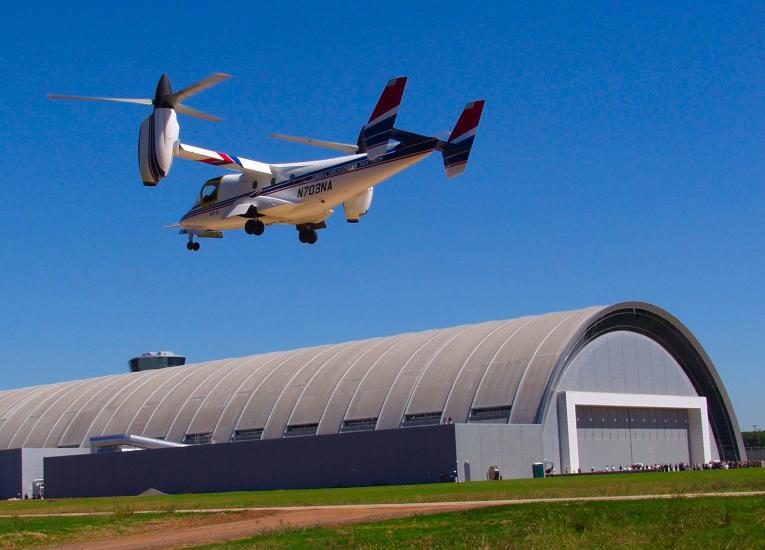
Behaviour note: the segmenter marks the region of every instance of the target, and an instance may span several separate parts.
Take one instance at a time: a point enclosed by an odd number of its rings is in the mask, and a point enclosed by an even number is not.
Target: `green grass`
[[[298,529],[265,534],[239,541],[200,548],[332,548],[396,548],[483,548],[604,548],[765,548],[765,497],[733,497],[719,498],[515,505],[392,520],[331,528]]]
[[[552,503],[500,507],[457,513],[418,517],[330,529],[304,529],[264,535],[235,545],[266,547],[389,547],[503,547],[516,545],[538,547],[571,547],[583,544],[595,547],[657,545],[685,547],[700,546],[710,540],[712,546],[765,547],[765,497],[735,497],[624,502]],[[196,520],[171,513],[180,509],[225,508],[301,505],[480,500],[716,492],[765,490],[765,468],[744,470],[602,475],[578,477],[379,487],[139,497],[0,502],[0,513],[11,517],[0,518],[0,549],[48,545],[137,532],[152,528],[170,528],[177,523]],[[105,512],[104,516],[64,517],[19,517],[15,515],[32,513]],[[152,514],[134,514],[139,510],[154,510]]]
[[[169,516],[169,514],[157,514],[135,515],[124,509],[117,509],[113,515],[103,516],[57,517],[25,518],[14,517],[8,518],[0,518],[0,548],[22,548],[38,546],[46,546],[86,538],[104,533],[111,535],[121,533],[143,527],[148,523]]]
[[[303,505],[482,500],[649,494],[669,494],[765,490],[765,468],[751,469],[596,475],[576,477],[461,483],[439,483],[420,485],[386,486],[306,490],[267,491],[135,497],[72,499],[53,499],[41,501],[0,501],[0,515],[73,512],[112,512],[116,507],[125,506],[138,510],[169,511],[183,509],[258,507]]]

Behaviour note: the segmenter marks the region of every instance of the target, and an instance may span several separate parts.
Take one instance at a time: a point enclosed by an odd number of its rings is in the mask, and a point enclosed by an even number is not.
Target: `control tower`
[[[185,364],[186,360],[185,356],[178,355],[170,351],[159,351],[157,352],[148,352],[129,360],[129,365],[132,372],[161,369],[169,367],[181,366]]]

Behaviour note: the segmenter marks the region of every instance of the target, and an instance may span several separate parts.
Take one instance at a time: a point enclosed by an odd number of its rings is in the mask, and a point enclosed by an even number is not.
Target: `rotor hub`
[[[172,94],[172,86],[168,76],[163,73],[157,85],[153,102],[154,108],[174,108],[175,106],[171,98]]]

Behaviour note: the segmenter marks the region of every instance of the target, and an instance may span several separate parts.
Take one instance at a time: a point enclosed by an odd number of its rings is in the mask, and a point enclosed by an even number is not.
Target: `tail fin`
[[[368,122],[362,129],[360,140],[369,158],[377,158],[385,153],[388,145],[407,81],[407,77],[397,77],[388,82]]]
[[[447,177],[451,178],[464,173],[480,120],[485,101],[479,100],[467,104],[462,113],[443,148],[442,154]]]

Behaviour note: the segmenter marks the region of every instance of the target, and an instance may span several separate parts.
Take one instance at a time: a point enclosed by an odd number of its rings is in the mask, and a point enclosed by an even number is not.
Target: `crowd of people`
[[[646,471],[669,472],[697,470],[730,469],[742,468],[761,467],[762,461],[731,461],[712,461],[701,464],[690,464],[681,462],[677,463],[651,464],[638,463],[626,466],[622,465],[606,465],[602,469],[590,468],[589,472],[583,472],[581,468],[574,472],[569,472],[567,468],[564,474],[629,472],[638,471]]]

